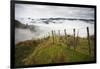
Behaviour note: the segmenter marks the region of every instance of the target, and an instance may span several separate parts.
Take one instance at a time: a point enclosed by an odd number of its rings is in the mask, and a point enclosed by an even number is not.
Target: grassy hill
[[[92,40],[90,41],[91,45],[91,56],[88,52],[89,48],[88,46],[88,42],[86,38],[80,38],[80,36],[78,40],[77,44],[78,43],[75,49],[74,49],[73,45],[74,46],[73,36],[68,36],[66,40],[65,37],[66,36],[55,36],[55,38],[53,42],[53,37],[51,36],[41,39],[35,40],[29,40],[22,42],[16,44],[15,49],[15,65],[17,66],[30,65],[45,64],[60,63],[78,62],[87,61],[93,61],[94,59],[94,40]]]

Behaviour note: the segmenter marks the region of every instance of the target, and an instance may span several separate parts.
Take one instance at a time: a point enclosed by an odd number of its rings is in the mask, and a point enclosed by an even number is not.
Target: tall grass
[[[59,36],[55,35],[54,37],[55,38],[53,43],[53,41],[52,36],[47,37],[40,40],[29,40],[16,44],[15,55],[15,62],[16,64],[14,65],[18,66],[25,65],[30,65],[45,64],[59,63],[63,63],[78,62],[89,61],[93,61],[94,59],[94,42],[93,38],[90,42],[92,51],[92,55],[91,57],[88,53],[88,43],[87,38],[80,38],[79,36],[78,46],[77,44],[75,51],[73,47],[74,46],[73,37],[74,36],[67,36],[67,40],[66,41],[65,36]]]

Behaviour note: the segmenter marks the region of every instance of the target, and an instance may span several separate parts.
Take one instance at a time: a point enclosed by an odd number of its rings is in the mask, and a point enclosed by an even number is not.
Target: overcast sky
[[[73,18],[83,18],[88,19],[86,18],[90,19],[94,19],[94,9],[93,8],[89,8],[75,7],[66,7],[62,6],[64,7],[59,6],[55,6],[41,5],[37,5],[23,4],[15,4],[15,18],[29,18],[27,17],[36,18],[43,18],[58,17]]]

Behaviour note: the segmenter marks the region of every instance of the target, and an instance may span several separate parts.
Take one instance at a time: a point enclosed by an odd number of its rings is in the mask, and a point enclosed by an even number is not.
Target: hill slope
[[[82,43],[84,44],[79,44],[82,46],[78,46],[80,47],[75,50],[74,51],[73,46],[69,47],[68,45],[67,47],[67,44],[63,42],[64,41],[66,40],[62,39],[62,41],[56,41],[57,42],[53,43],[52,38],[53,37],[48,37],[46,38],[39,40],[30,40],[18,43],[17,45],[16,43],[16,52],[15,57],[16,55],[15,59],[16,59],[15,63],[16,61],[16,66],[27,65],[31,65],[44,64],[59,63],[64,63],[77,62],[92,61],[94,60],[93,56],[91,56],[93,57],[89,56],[87,52],[84,52],[86,51],[79,48],[81,47],[85,44],[86,46],[84,47],[89,47],[87,46],[87,42],[85,38],[84,41],[80,38]],[[70,39],[69,40],[70,42]]]

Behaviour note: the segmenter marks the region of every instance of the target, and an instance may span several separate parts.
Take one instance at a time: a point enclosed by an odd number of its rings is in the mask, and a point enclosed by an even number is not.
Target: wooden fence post
[[[78,29],[77,33],[76,44],[76,48],[78,46],[79,38],[78,40],[79,31]]]
[[[60,35],[60,30],[58,30],[58,34],[59,38],[58,37],[59,40],[58,40],[60,43],[60,38],[61,34]]]
[[[54,31],[52,29],[52,33],[53,43],[54,45]]]
[[[56,32],[54,29],[54,37],[55,43],[57,43],[57,39]]]
[[[66,39],[67,36],[66,29],[64,29],[65,37]]]
[[[89,28],[87,26],[87,36],[89,48],[89,54],[91,57],[91,52],[90,41],[89,32]]]
[[[65,42],[67,45],[67,36],[66,29],[64,29],[65,37]]]
[[[60,37],[60,30],[58,30],[58,33]]]
[[[74,39],[74,51],[75,49],[76,44],[75,37],[75,28],[73,29]]]

